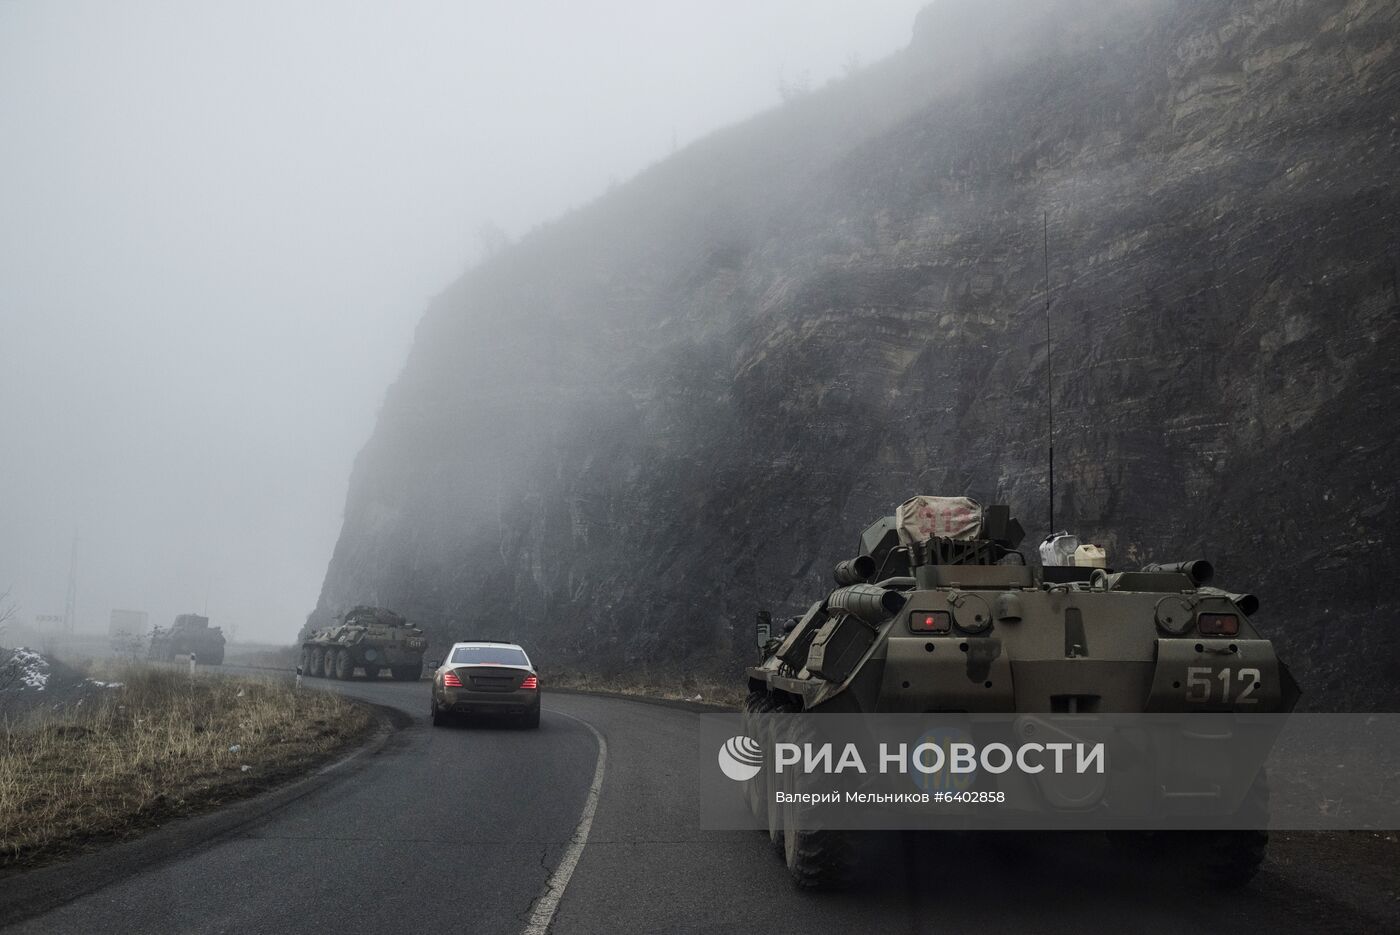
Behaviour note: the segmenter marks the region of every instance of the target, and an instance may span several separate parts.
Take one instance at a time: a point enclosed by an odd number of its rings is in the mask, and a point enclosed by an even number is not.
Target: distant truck
[[[221,665],[224,657],[225,639],[220,628],[209,626],[209,618],[193,614],[180,614],[169,629],[156,628],[152,634],[148,655],[149,660],[171,662],[193,653],[198,664]]]
[[[112,650],[119,653],[139,652],[149,630],[149,614],[144,611],[113,609],[110,614],[109,631],[109,639]]]

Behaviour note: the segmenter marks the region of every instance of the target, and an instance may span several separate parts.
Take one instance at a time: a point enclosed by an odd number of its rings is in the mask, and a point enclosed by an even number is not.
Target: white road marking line
[[[535,904],[528,923],[521,935],[546,935],[561,898],[586,845],[600,795],[604,776],[607,752],[607,742],[592,725],[581,719],[560,711],[551,712],[579,722],[592,733],[598,743],[598,753],[593,777],[579,821],[568,847]]]

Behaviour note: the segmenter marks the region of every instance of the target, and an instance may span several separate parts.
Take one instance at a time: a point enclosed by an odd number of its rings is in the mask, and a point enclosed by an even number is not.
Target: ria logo
[[[761,771],[763,758],[761,745],[750,737],[740,735],[731,738],[721,746],[718,756],[718,763],[724,774],[731,780],[742,782],[753,778]]]

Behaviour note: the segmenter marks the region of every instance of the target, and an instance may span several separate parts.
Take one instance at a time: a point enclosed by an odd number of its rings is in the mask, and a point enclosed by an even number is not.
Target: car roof
[[[452,647],[454,649],[461,647],[496,646],[501,646],[514,648],[523,650],[523,647],[518,644],[504,641],[481,640],[475,641],[459,641],[454,643]]]

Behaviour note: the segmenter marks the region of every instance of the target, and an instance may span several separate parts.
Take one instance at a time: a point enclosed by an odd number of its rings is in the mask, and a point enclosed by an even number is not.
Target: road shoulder
[[[377,725],[360,744],[348,753],[309,774],[256,795],[190,818],[180,819],[129,840],[103,845],[72,859],[5,876],[0,891],[0,917],[6,926],[31,918],[149,868],[207,846],[260,822],[280,809],[331,784],[353,775],[378,754],[395,734],[412,722],[411,716],[397,708],[360,701],[373,712]]]

